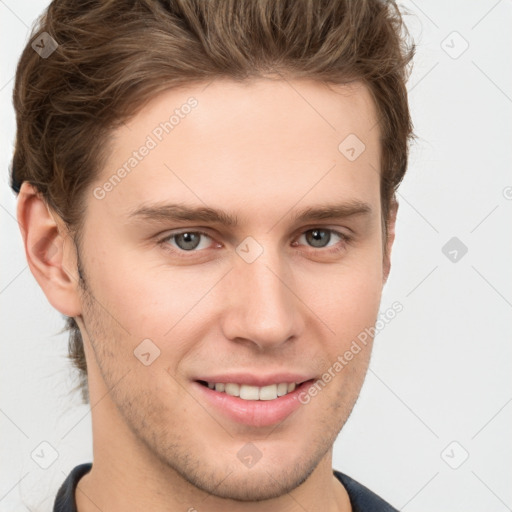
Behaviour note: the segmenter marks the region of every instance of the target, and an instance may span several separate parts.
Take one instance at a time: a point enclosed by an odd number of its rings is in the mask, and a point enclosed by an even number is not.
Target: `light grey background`
[[[465,1],[402,2],[413,13],[405,19],[418,47],[409,87],[411,108],[418,140],[412,148],[409,170],[399,194],[400,205],[392,272],[382,300],[382,311],[398,300],[405,308],[377,337],[370,368],[359,402],[334,447],[334,466],[357,479],[404,511],[512,511],[512,383],[511,309],[512,305],[512,255],[510,221],[512,205],[512,4],[510,0]],[[1,389],[0,408],[1,453],[0,511],[51,510],[57,489],[74,465],[92,460],[90,412],[71,391],[76,382],[66,360],[67,335],[57,333],[63,326],[62,316],[51,308],[28,269],[15,216],[15,198],[9,188],[7,171],[12,155],[15,127],[11,98],[16,61],[28,39],[30,26],[48,2],[0,0],[1,49],[0,103],[1,107],[0,268]],[[50,443],[59,456],[46,471],[36,463],[38,453],[52,451],[40,442]],[[465,256],[449,247],[443,254],[442,248],[454,236],[469,249]]]

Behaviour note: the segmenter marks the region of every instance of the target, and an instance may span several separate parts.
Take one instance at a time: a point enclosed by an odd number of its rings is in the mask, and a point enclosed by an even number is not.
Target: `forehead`
[[[106,165],[93,185],[108,190],[98,206],[120,215],[128,215],[142,204],[176,202],[240,211],[257,213],[259,222],[267,214],[274,219],[280,210],[290,210],[296,203],[303,207],[323,201],[338,202],[345,199],[363,202],[379,201],[380,144],[375,105],[367,87],[360,82],[343,87],[302,80],[293,81],[260,79],[247,82],[223,80],[165,91],[159,94],[124,125],[113,133],[111,152]]]

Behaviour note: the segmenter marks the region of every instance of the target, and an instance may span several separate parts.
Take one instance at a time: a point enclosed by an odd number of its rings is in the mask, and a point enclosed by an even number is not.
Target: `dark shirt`
[[[336,470],[332,470],[334,474],[343,485],[348,493],[352,507],[353,512],[398,512],[398,511],[374,493],[361,484],[344,474]],[[81,477],[90,471],[93,463],[86,463],[75,467],[68,476],[58,491],[55,502],[53,512],[77,512],[76,503],[74,494],[78,482]]]

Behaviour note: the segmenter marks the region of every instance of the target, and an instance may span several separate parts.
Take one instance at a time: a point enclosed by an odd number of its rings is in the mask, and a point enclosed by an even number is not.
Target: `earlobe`
[[[23,240],[27,262],[31,271],[47,298],[54,308],[67,316],[75,317],[81,313],[79,297],[78,277],[76,267],[76,256],[73,244],[62,221],[52,212],[36,189],[28,183],[24,182],[19,192],[17,208],[17,216]]]
[[[391,268],[391,252],[395,237],[395,230],[397,213],[399,205],[395,197],[394,196],[390,204],[389,212],[387,222],[387,238],[385,244],[385,248],[383,262],[383,285],[387,282]]]

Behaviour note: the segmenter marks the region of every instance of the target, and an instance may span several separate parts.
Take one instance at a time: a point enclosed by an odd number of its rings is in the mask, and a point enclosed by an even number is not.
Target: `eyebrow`
[[[229,213],[224,210],[207,207],[198,207],[179,204],[166,204],[158,203],[149,205],[143,205],[128,213],[130,218],[153,221],[184,221],[214,223],[229,227],[237,227],[239,222],[238,217]],[[351,200],[341,203],[328,203],[316,206],[307,207],[292,214],[292,221],[296,223],[331,219],[338,220],[356,216],[368,215],[372,213],[372,207],[367,203],[357,200]]]

